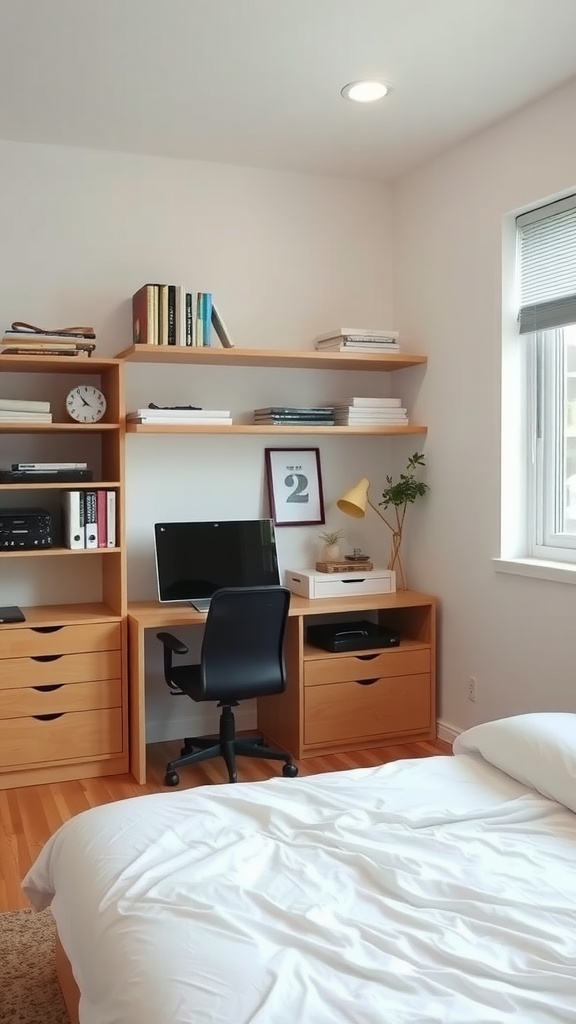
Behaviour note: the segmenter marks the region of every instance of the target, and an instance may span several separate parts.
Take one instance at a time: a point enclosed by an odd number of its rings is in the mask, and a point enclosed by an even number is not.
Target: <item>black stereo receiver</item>
[[[52,533],[52,519],[46,509],[39,507],[20,508],[0,510],[0,549],[30,549],[51,547],[53,542]]]

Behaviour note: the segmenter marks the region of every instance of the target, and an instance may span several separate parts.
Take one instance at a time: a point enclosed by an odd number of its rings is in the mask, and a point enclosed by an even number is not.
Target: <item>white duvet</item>
[[[81,990],[81,1024],[433,1024],[562,1024],[576,1021],[576,814],[533,792],[475,756],[463,754],[305,778],[219,786],[129,799],[85,812],[64,825],[47,844],[23,884],[37,910],[51,903],[61,939]]]

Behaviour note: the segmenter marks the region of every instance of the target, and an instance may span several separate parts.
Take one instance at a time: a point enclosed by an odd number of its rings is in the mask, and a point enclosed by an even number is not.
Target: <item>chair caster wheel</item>
[[[179,775],[175,770],[170,772],[166,772],[164,780],[165,785],[172,787],[177,786],[179,782]]]
[[[288,763],[283,765],[282,772],[283,777],[295,778],[298,774],[298,767],[293,763]]]

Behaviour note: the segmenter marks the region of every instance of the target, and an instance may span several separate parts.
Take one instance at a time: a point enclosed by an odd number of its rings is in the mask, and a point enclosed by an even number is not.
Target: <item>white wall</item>
[[[576,588],[570,585],[495,573],[491,559],[499,554],[500,518],[500,430],[502,311],[502,220],[513,211],[576,187],[576,138],[571,129],[576,101],[576,84],[571,84],[455,149],[398,183],[394,190],[395,306],[400,331],[421,341],[430,361],[416,404],[418,419],[428,423],[429,479],[432,488],[424,509],[415,510],[408,549],[410,569],[422,588],[439,595],[441,602],[441,720],[457,728],[513,713],[540,710],[576,710],[576,686],[574,675]],[[471,674],[478,679],[478,703],[467,700],[467,679]],[[511,304],[509,295],[503,296],[505,309]],[[510,280],[510,266],[503,269]]]
[[[200,290],[212,290],[238,346],[307,349],[314,334],[340,324],[394,326],[392,300],[392,256],[389,190],[379,185],[180,161],[47,146],[0,142],[0,328],[18,319],[50,327],[92,323],[97,331],[97,355],[112,356],[131,343],[131,294],[146,281],[182,282]],[[281,445],[276,438],[210,437],[198,438],[129,436],[127,447],[127,496],[129,598],[155,598],[151,525],[156,519],[257,517],[268,514],[264,491],[264,447]],[[286,402],[322,402],[351,393],[387,395],[400,386],[394,375],[340,374],[309,371],[155,369],[127,365],[128,409],[155,402],[177,404],[184,402],[231,409],[236,416],[247,415],[254,406]],[[328,524],[346,528],[349,545],[367,547],[382,565],[386,561],[389,541],[374,515],[359,524],[334,511],[334,500],[363,474],[383,483],[393,441],[298,438],[289,447],[320,446]],[[55,568],[55,560],[14,559],[1,567],[0,604],[55,603],[66,598],[83,600],[91,583],[85,559],[81,575],[73,558]],[[189,716],[193,708],[171,700],[160,678],[159,642],[151,640],[148,711],[150,739],[183,734],[174,716]],[[319,527],[278,529],[279,553],[283,568],[311,566],[315,560]],[[0,464],[9,466],[15,451],[0,443]],[[420,338],[406,338],[406,348],[421,351]]]

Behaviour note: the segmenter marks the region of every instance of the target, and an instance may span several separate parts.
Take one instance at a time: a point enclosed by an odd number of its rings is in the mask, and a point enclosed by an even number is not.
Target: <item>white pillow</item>
[[[576,812],[576,713],[531,713],[498,720],[473,727],[459,735],[453,745],[454,754],[478,753],[488,762],[497,767],[516,780]]]

